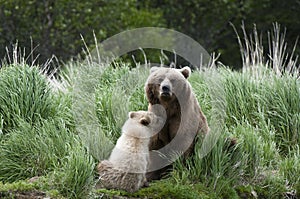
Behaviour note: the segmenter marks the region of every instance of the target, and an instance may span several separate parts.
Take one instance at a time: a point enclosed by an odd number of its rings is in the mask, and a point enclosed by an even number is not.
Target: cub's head
[[[161,117],[156,116],[154,113],[146,111],[137,111],[133,112],[129,112],[128,116],[128,120],[125,123],[121,131],[127,135],[132,136],[138,138],[149,138],[159,131],[162,128],[164,121]]]
[[[171,103],[170,102],[176,99],[176,96],[180,95],[183,90],[188,86],[188,83],[186,79],[190,76],[191,72],[190,68],[186,66],[187,67],[185,67],[181,69],[170,68],[158,67],[152,67],[150,70],[150,74],[147,80],[145,85],[145,89],[146,95],[150,104],[160,104],[163,102]]]

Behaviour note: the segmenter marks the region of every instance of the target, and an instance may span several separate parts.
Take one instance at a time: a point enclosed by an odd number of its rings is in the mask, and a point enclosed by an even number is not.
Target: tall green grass
[[[96,165],[94,160],[89,154],[85,147],[82,146],[81,140],[76,140],[75,142],[77,146],[73,147],[72,145],[68,150],[68,155],[64,157],[61,161],[60,167],[56,167],[53,171],[48,173],[45,182],[43,182],[43,188],[47,190],[47,189],[51,189],[58,190],[60,194],[68,198],[90,198],[94,187],[96,182],[94,169]]]
[[[220,115],[226,114],[217,118],[222,119],[220,131],[205,140],[212,145],[211,150],[203,156],[202,151],[204,138],[199,138],[195,149],[196,155],[186,162],[176,161],[173,171],[170,175],[170,181],[178,185],[191,185],[200,184],[209,191],[213,190],[219,197],[237,196],[250,187],[263,197],[267,194],[260,186],[268,186],[270,193],[281,196],[288,192],[295,191],[299,185],[299,179],[293,174],[299,170],[299,163],[297,159],[299,154],[298,125],[299,103],[299,83],[296,77],[287,75],[279,76],[270,70],[267,77],[258,79],[250,74],[235,72],[220,67],[215,84],[205,74],[195,72],[189,80],[211,126],[215,119],[216,111],[220,110]],[[77,110],[71,103],[68,92],[59,94],[48,88],[52,100],[49,106],[58,106],[63,111],[59,114],[47,119],[40,118],[33,123],[20,115],[16,119],[16,125],[11,127],[1,136],[0,155],[0,163],[1,167],[0,180],[4,182],[12,182],[37,176],[46,176],[42,183],[42,189],[57,189],[62,196],[77,198],[88,197],[94,185],[94,167],[96,162],[90,154],[98,159],[105,158],[110,149],[104,147],[108,139],[112,143],[118,138],[122,124],[126,119],[128,110],[148,109],[143,89],[145,80],[148,74],[148,69],[131,69],[124,64],[119,67],[106,67],[101,71],[96,86],[88,92],[95,92],[94,99],[94,104],[89,111],[93,111],[99,126],[92,131],[86,131],[80,126],[75,128],[70,124],[74,115],[70,113],[70,109]],[[237,144],[232,146],[230,141],[233,137],[237,139]],[[213,90],[209,87],[214,84],[220,88]],[[289,186],[281,185],[286,179]],[[4,129],[8,126],[3,125],[0,129]],[[291,122],[291,117],[297,122]],[[273,178],[268,177],[272,172]],[[214,108],[219,103],[220,107]]]
[[[147,100],[144,94],[144,84],[146,80],[148,73],[148,68],[139,68],[131,69],[126,65],[121,66],[116,66],[118,67],[109,66],[105,69],[103,73],[100,78],[95,91],[96,93],[96,110],[100,125],[103,131],[113,142],[116,142],[121,133],[121,128],[127,117],[129,111],[143,110],[147,110]]]
[[[209,138],[208,143],[215,144],[204,158],[199,154],[203,149],[203,143],[201,139],[197,144],[195,157],[186,163],[177,160],[171,179],[180,184],[189,184],[202,183],[209,188],[216,191],[220,197],[228,191],[238,194],[234,187],[245,184],[259,183],[272,186],[277,186],[277,178],[267,178],[264,174],[279,170],[280,165],[284,165],[286,150],[292,149],[299,146],[298,136],[299,132],[292,129],[298,129],[298,116],[295,123],[289,119],[299,112],[299,82],[295,76],[284,75],[280,77],[270,70],[264,72],[266,68],[261,68],[263,76],[259,77],[247,72],[234,72],[224,68],[220,68],[213,78],[209,79],[206,74],[199,72],[194,72],[189,80],[203,110],[208,117],[210,125],[216,120],[216,111],[220,110],[218,118],[225,121],[216,123],[222,125],[219,132]],[[122,78],[126,77],[128,81],[136,76],[127,75],[134,72],[127,68],[108,68],[104,73],[110,73],[108,81],[104,75],[97,88],[97,116],[107,137],[112,140],[117,139],[121,124],[116,123],[124,118],[123,113],[136,102],[130,101],[137,95],[136,101],[140,104],[139,108],[146,109],[147,103],[144,99],[142,85],[132,92],[132,87],[126,88]],[[230,138],[237,138],[237,145],[230,146]],[[281,95],[278,89],[284,94],[286,101],[282,100]],[[270,113],[277,116],[288,115],[285,117],[271,117]],[[212,85],[218,86],[218,89],[210,89]],[[124,98],[118,100],[119,93]],[[284,107],[275,111],[274,107]],[[285,166],[287,173],[292,171]],[[282,175],[278,175],[278,179],[283,179]],[[214,106],[219,104],[218,110]],[[294,164],[294,160],[287,164]],[[286,142],[288,139],[294,142]],[[281,191],[287,191],[287,189],[281,189]],[[286,110],[284,106],[290,107]],[[283,127],[287,130],[282,131]]]
[[[46,77],[42,76],[38,68],[18,65],[19,66],[9,66],[1,68],[0,77],[0,114],[3,121],[3,132],[6,133],[10,129],[18,125],[18,119],[21,118],[29,122],[34,123],[42,119],[46,119],[56,114],[55,106],[53,106],[53,97],[47,84]]]
[[[289,154],[285,157],[283,159],[280,163],[279,166],[279,171],[286,179],[289,185],[295,185],[299,190],[300,180],[300,176],[298,175],[297,175],[300,171],[300,158],[299,160],[300,154],[299,145],[293,149],[289,151]],[[298,194],[300,194],[299,191]]]
[[[289,190],[295,190],[294,186],[281,188],[276,192],[276,187],[284,178],[281,174],[272,178],[267,178],[265,174],[275,171],[276,176],[279,168],[289,173],[291,169],[282,165],[294,164],[294,160],[289,161],[293,163],[284,163],[286,153],[294,153],[293,149],[299,145],[298,136],[299,118],[294,116],[299,113],[299,82],[297,77],[287,74],[279,76],[271,70],[260,67],[260,76],[251,72],[234,72],[225,68],[220,68],[209,77],[203,72],[194,72],[189,80],[204,112],[208,117],[210,127],[218,118],[224,121],[217,121],[220,131],[206,140],[213,145],[211,149],[204,157],[198,154],[203,150],[203,139],[197,143],[196,154],[188,163],[176,162],[171,178],[179,184],[191,184],[200,183],[215,191],[220,197],[229,191],[233,194],[239,193],[235,187],[247,185],[254,186],[251,188],[267,194],[253,185],[274,186],[269,192],[280,195]],[[137,76],[135,71],[124,65],[120,67],[107,66],[103,71],[95,90],[97,118],[102,132],[106,137],[114,143],[119,136],[121,124],[126,120],[126,111],[138,109],[148,109],[143,89],[144,84],[147,73],[143,76]],[[233,137],[237,139],[237,146],[230,146],[230,141]],[[103,145],[94,145],[100,152]],[[283,109],[275,109],[275,107],[283,107]],[[296,122],[291,122],[292,117]],[[135,79],[141,77],[141,81]],[[212,90],[211,86],[217,87]],[[92,137],[90,142],[94,142]]]
[[[199,182],[205,184],[221,196],[228,191],[228,184],[234,193],[238,193],[238,189],[234,190],[237,185],[249,185],[261,195],[267,195],[267,192],[259,188],[261,186],[270,186],[269,192],[278,197],[281,197],[290,191],[294,193],[299,183],[299,177],[291,174],[298,173],[299,162],[296,159],[300,157],[297,151],[299,147],[300,97],[299,93],[300,89],[299,81],[296,76],[286,74],[279,76],[271,70],[265,71],[263,67],[259,69],[264,76],[256,76],[247,72],[234,72],[220,67],[218,73],[224,93],[224,125],[221,132],[210,132],[222,135],[216,137],[217,141],[210,152],[204,157],[200,159],[197,155],[202,149],[197,142],[196,155],[192,159],[187,166],[180,161],[176,161],[173,177],[175,181],[183,184]],[[214,125],[214,121],[211,115],[214,109],[212,101],[215,95],[206,98],[202,91],[210,92],[204,88],[197,86],[194,90],[197,96],[202,96],[200,103],[204,104],[204,110],[208,109],[209,122],[210,126]],[[205,82],[205,77],[198,76],[198,78],[193,78],[191,82],[193,87],[204,81],[208,86],[212,85],[209,81]],[[238,144],[229,150],[227,150],[226,143],[230,137],[236,138]],[[287,186],[280,184],[285,179],[289,182]],[[271,178],[267,177],[269,175],[275,175]]]
[[[298,73],[294,62],[290,61],[283,62],[276,58],[284,58],[279,49],[282,44],[273,45],[271,51],[272,59],[265,64],[257,34],[254,34],[254,41],[245,36],[245,44],[240,40],[244,63],[246,69],[239,72],[220,66],[217,70],[209,69],[204,72],[194,71],[189,80],[212,130],[208,136],[198,138],[195,149],[195,155],[186,161],[177,160],[167,180],[151,183],[150,188],[145,188],[134,194],[125,196],[158,198],[168,196],[186,198],[200,197],[229,198],[251,197],[268,198],[297,197],[300,192],[300,180],[298,174],[300,170],[299,154],[300,134],[300,89]],[[62,82],[49,85],[49,80],[36,68],[17,64],[0,68],[0,181],[5,183],[23,180],[33,177],[40,176],[37,182],[41,190],[48,191],[54,189],[62,196],[69,198],[93,198],[94,176],[94,168],[98,161],[108,156],[113,145],[120,135],[122,126],[129,111],[147,110],[147,101],[144,92],[144,86],[150,68],[137,65],[135,69],[120,61],[112,64],[94,63],[89,60],[83,63],[71,62],[66,65],[65,73],[61,73]],[[274,33],[274,38],[280,38],[280,35]],[[236,144],[232,144],[232,138],[237,140]],[[277,63],[271,63],[273,58]],[[278,42],[283,39],[274,39]],[[105,191],[111,193],[121,192]]]
[[[72,147],[74,140],[76,140],[75,135],[66,128],[63,122],[57,123],[60,121],[50,120],[45,120],[34,126],[26,122],[20,121],[20,124],[18,128],[10,131],[9,134],[4,137],[1,143],[0,154],[0,164],[1,168],[0,175],[0,180],[11,182],[25,179],[36,176],[41,176],[46,174],[50,171],[55,169],[55,167],[60,167],[63,161],[63,158],[68,155],[69,152]]]
[[[227,102],[227,126],[235,125],[242,121],[248,122],[252,125],[259,128],[264,128],[264,124],[269,124],[276,133],[275,136],[276,142],[282,152],[286,153],[290,147],[293,147],[299,144],[300,119],[299,115],[300,111],[300,99],[299,80],[295,77],[286,74],[280,77],[269,71],[269,75],[260,77],[259,78],[251,76],[251,74],[247,73],[240,74],[231,72],[225,72],[226,77],[225,86]],[[269,137],[268,132],[264,137]]]
[[[22,65],[12,65],[0,69],[0,90],[1,96],[0,113],[1,123],[0,127],[1,131],[0,140],[0,182],[14,182],[31,178],[46,176],[45,182],[41,183],[45,189],[54,189],[59,190],[60,194],[69,198],[84,198],[90,193],[94,183],[94,170],[95,162],[83,144],[75,129],[73,114],[71,110],[72,106],[72,102],[69,95],[53,89],[50,84],[48,79],[36,68]]]

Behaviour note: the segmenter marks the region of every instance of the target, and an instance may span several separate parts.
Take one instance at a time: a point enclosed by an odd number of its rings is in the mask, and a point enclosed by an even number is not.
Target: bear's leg
[[[159,180],[164,177],[166,177],[169,172],[173,169],[172,165],[168,165],[170,166],[167,166],[158,170],[150,172],[147,173],[146,176],[148,182],[155,180]]]

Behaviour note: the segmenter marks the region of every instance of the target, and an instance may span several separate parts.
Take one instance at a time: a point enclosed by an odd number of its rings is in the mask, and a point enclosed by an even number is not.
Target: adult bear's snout
[[[167,79],[165,79],[165,80],[161,82],[160,89],[161,94],[170,96],[172,93],[171,82]]]
[[[168,92],[166,93],[170,92],[170,86],[168,85],[163,85],[162,88],[163,93],[164,92]]]

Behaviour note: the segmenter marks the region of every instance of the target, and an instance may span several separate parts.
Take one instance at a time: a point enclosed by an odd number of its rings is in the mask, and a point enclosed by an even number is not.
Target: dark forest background
[[[171,28],[186,34],[200,43],[209,53],[216,52],[221,54],[219,60],[224,64],[236,68],[241,67],[241,61],[237,39],[232,24],[241,32],[241,24],[244,23],[247,31],[251,32],[255,23],[259,33],[263,35],[264,46],[268,46],[267,31],[271,30],[275,22],[280,23],[282,32],[286,29],[286,40],[288,48],[292,49],[300,33],[300,0],[189,0],[185,1],[179,0],[90,0],[85,2],[80,0],[0,0],[0,59],[3,60],[16,44],[20,47],[25,49],[26,56],[33,52],[27,61],[31,62],[37,57],[36,63],[42,64],[55,55],[60,62],[66,62],[81,53],[84,45],[81,34],[89,47],[94,47],[94,33],[99,42],[117,33],[134,28],[147,26]],[[300,54],[299,44],[297,44],[296,54]]]

